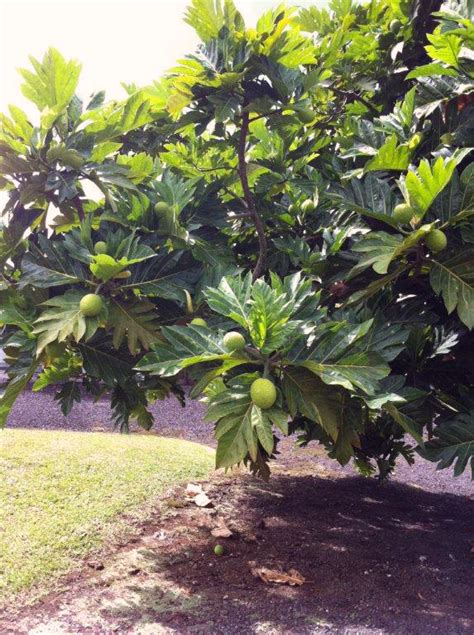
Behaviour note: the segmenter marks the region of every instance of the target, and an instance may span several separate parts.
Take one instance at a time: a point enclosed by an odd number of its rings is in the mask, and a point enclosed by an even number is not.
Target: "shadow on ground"
[[[141,547],[142,568],[117,604],[111,603],[100,608],[101,616],[124,632],[233,633],[410,633],[431,634],[472,633],[474,629],[471,544],[473,539],[473,502],[464,497],[430,493],[411,487],[393,483],[384,486],[356,477],[334,479],[278,475],[267,485],[245,477],[214,484],[209,491],[218,512],[238,534],[225,542],[226,555],[219,559],[212,555],[213,540],[209,531],[216,518],[203,510],[180,510],[177,517],[178,544],[171,539],[158,546],[149,541]],[[309,582],[298,588],[265,584],[250,575],[248,561],[269,567],[296,568]],[[152,571],[160,574],[154,581]]]

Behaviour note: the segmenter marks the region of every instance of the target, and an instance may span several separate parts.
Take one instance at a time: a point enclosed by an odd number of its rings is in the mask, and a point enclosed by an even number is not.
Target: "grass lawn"
[[[163,490],[176,483],[203,477],[212,469],[215,454],[209,448],[189,442],[146,435],[134,435],[6,429],[0,432],[0,605],[14,594],[35,587],[43,589],[61,574],[71,569],[79,559],[99,546],[106,539],[124,527],[126,520],[118,517],[123,511],[145,516],[147,505],[158,499]]]

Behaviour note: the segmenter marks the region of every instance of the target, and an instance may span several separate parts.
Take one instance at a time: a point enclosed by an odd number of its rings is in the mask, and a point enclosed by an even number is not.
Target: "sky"
[[[182,20],[188,1],[181,0],[0,0],[0,112],[5,112],[9,103],[21,106],[31,115],[34,111],[22,95],[20,89],[21,79],[16,68],[29,68],[28,55],[40,58],[49,46],[55,46],[65,57],[78,59],[83,65],[78,91],[81,97],[86,98],[95,91],[105,89],[109,99],[125,96],[119,82],[145,85],[158,78],[180,58],[193,51],[197,44],[197,38],[191,28]],[[234,0],[248,25],[254,23],[262,12],[280,4],[280,0]],[[306,0],[294,0],[297,5],[321,4],[321,0],[312,3]]]

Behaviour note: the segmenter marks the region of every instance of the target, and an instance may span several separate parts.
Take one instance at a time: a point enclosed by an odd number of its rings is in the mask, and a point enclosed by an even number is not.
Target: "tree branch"
[[[241,197],[224,185],[221,185],[221,189],[240,202],[241,205],[245,208],[247,208],[247,204],[245,200],[241,198]]]
[[[245,111],[242,116],[242,123],[240,131],[238,146],[238,171],[243,190],[245,205],[252,218],[256,231],[259,243],[259,255],[252,276],[254,281],[264,273],[266,267],[267,251],[267,240],[265,234],[265,227],[263,222],[255,207],[255,202],[248,183],[247,166],[245,156],[246,143],[249,130],[249,114]]]
[[[71,201],[75,207],[78,213],[79,220],[82,222],[85,218],[85,215],[81,199],[80,199],[79,195],[76,195],[75,197],[71,199]]]
[[[280,114],[286,109],[284,108],[280,108],[269,112],[258,115],[250,119],[249,118],[249,123],[251,123],[258,120],[262,118],[269,117],[275,114]]]
[[[344,96],[349,99],[353,101],[358,101],[366,107],[372,114],[376,115],[380,114],[376,107],[367,100],[357,93],[353,91],[347,91],[339,89],[331,85],[330,90],[339,95]]]

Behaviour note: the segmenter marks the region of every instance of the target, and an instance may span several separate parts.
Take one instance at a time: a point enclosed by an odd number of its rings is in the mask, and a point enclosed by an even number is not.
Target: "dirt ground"
[[[354,475],[323,458],[317,446],[295,451],[291,442],[286,440],[268,485],[243,473],[216,475],[203,485],[213,507],[202,509],[186,498],[184,486],[170,491],[144,526],[132,526],[130,538],[124,544],[110,545],[62,583],[62,587],[33,606],[17,605],[0,616],[0,633],[44,635],[129,633],[134,634],[254,634],[286,635],[340,633],[346,635],[393,634],[448,635],[474,633],[474,583],[471,567],[474,561],[474,516],[472,488],[468,479],[446,481],[421,461],[415,473],[399,471],[397,479],[384,485]],[[189,439],[208,441],[209,429],[201,423],[199,407],[181,412],[179,422],[166,405],[162,414],[173,423],[175,436],[185,430]],[[252,575],[250,567],[286,571],[294,569],[306,579],[301,586],[266,583]],[[18,405],[10,424],[23,426],[28,402]],[[230,538],[215,538],[211,532],[224,524],[233,532]],[[39,401],[34,405],[38,422],[47,404]],[[213,549],[218,542],[224,546],[224,556],[214,556]],[[81,418],[93,427],[93,420],[83,412]],[[45,417],[43,427],[52,427],[52,417]],[[411,485],[401,482],[410,473]],[[100,421],[102,412],[94,410]]]

